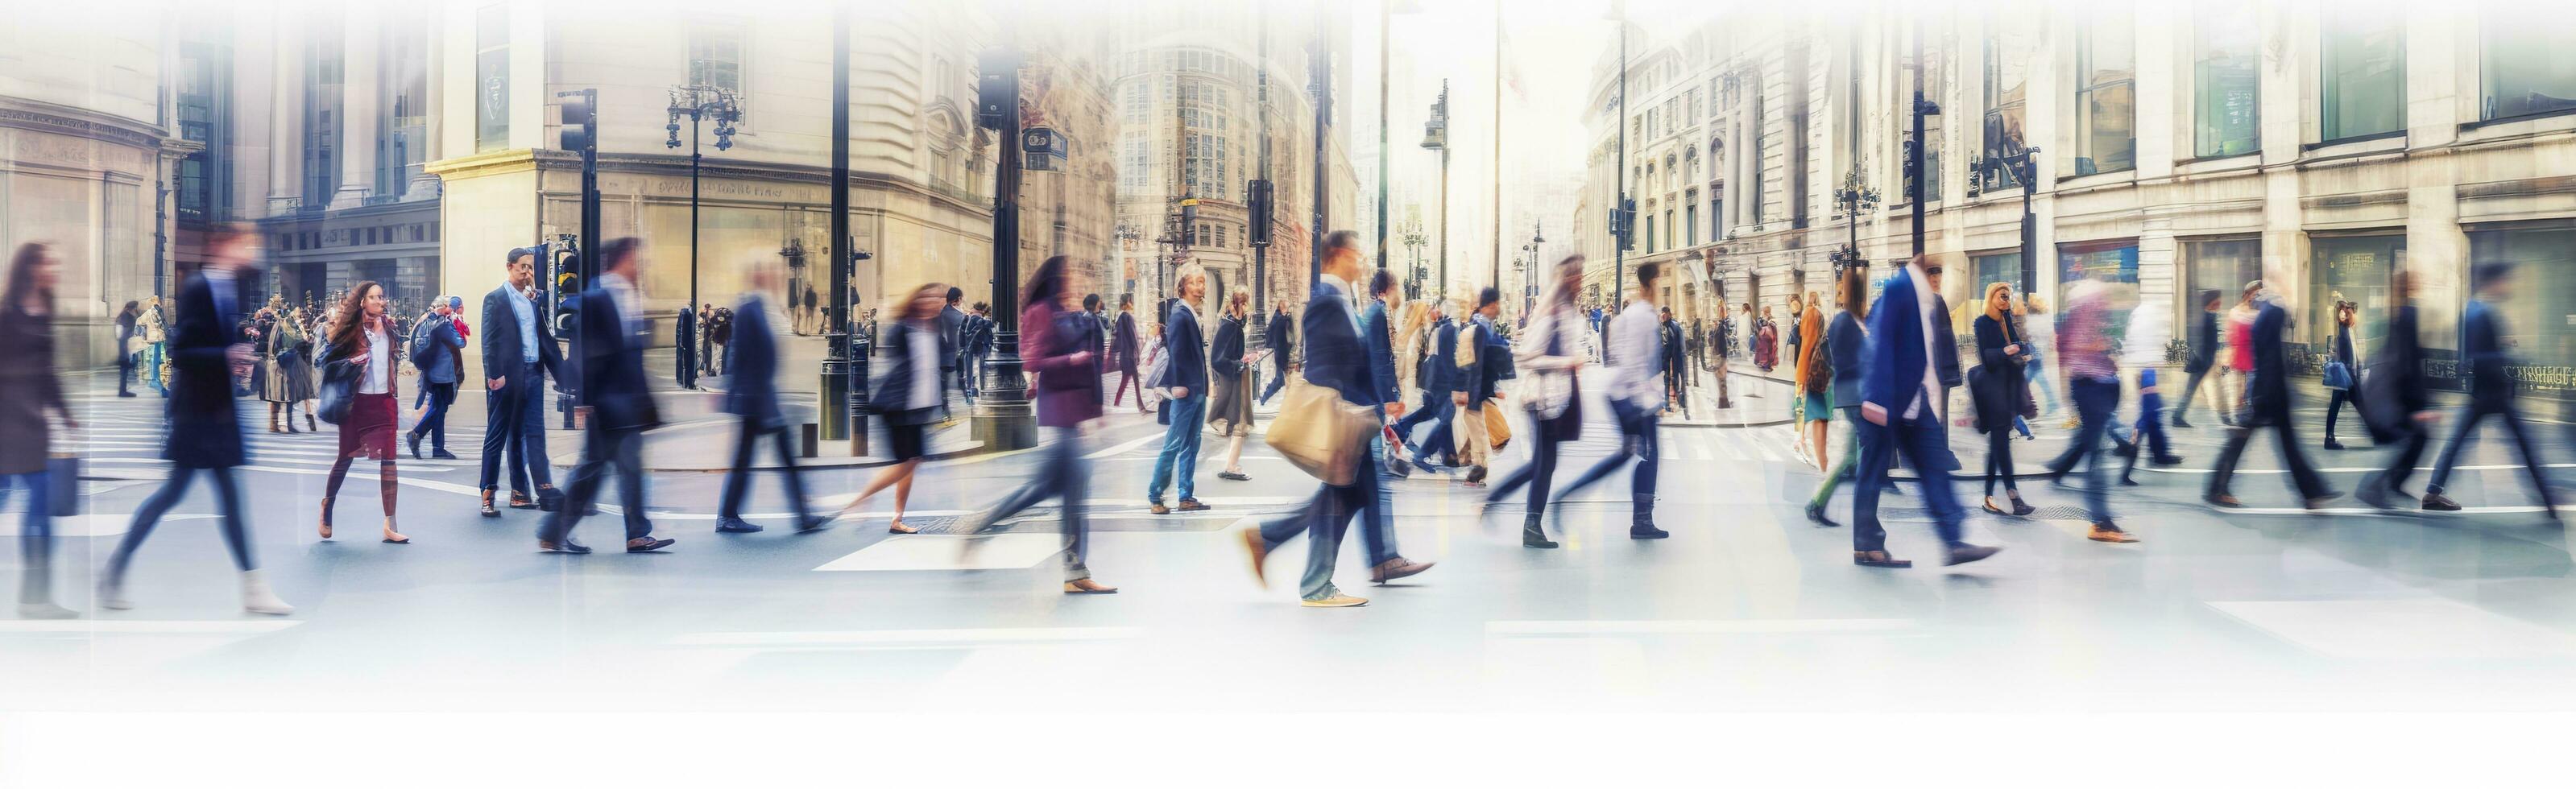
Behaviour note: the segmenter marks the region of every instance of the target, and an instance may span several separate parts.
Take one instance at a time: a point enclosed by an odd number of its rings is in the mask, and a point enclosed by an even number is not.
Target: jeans
[[[1302,532],[1309,537],[1307,563],[1299,587],[1302,600],[1316,600],[1330,597],[1338,591],[1331,582],[1341,541],[1354,517],[1377,501],[1380,484],[1377,474],[1365,470],[1355,476],[1354,484],[1345,486],[1322,486],[1303,510],[1263,522],[1257,529],[1266,548],[1273,549]]]
[[[2460,451],[2474,435],[2478,423],[2488,416],[2499,416],[2520,452],[2526,469],[2544,507],[2555,508],[2550,488],[2535,448],[2529,440],[2524,422],[2509,401],[2497,402],[2475,399],[2456,422],[2450,440],[2441,454],[2426,488],[2428,494],[2440,494],[2453,469]]]
[[[183,498],[196,475],[202,471],[211,478],[220,510],[220,529],[238,569],[245,572],[256,569],[242,516],[241,495],[231,467],[172,469],[170,478],[140,505],[126,534],[108,562],[107,577],[111,584],[121,582],[132,556],[166,512]]]
[[[541,487],[551,487],[551,461],[547,454],[544,434],[542,369],[537,363],[530,363],[509,376],[501,390],[486,390],[487,427],[484,439],[479,488],[483,491],[495,491],[505,451],[509,454],[508,463],[510,488],[515,493],[530,493],[529,481]]]
[[[762,425],[750,417],[742,420],[734,447],[731,465],[722,485],[718,515],[724,518],[739,518],[741,505],[749,485],[756,444],[763,438],[770,439],[776,448],[786,495],[800,526],[810,518],[804,489],[787,430],[783,425]]]
[[[1836,409],[1841,412],[1844,423],[1853,427],[1847,434],[1846,446],[1841,462],[1825,475],[1817,491],[1810,501],[1810,506],[1820,508],[1829,502],[1842,477],[1855,471],[1860,453],[1861,427],[1864,423],[1858,406],[1846,406]]]
[[[978,377],[982,360],[974,353],[961,354],[957,371],[962,394],[968,404],[973,404],[980,396],[980,381]]]
[[[1068,542],[1065,557],[1065,581],[1072,582],[1091,578],[1086,561],[1088,533],[1083,504],[1087,494],[1089,476],[1082,433],[1079,427],[1047,427],[1046,451],[1037,474],[1008,495],[976,525],[980,531],[1049,498],[1060,499],[1060,527]]]
[[[1370,446],[1371,454],[1364,460],[1369,466],[1361,476],[1378,476],[1366,519],[1361,525],[1364,549],[1371,567],[1399,558],[1393,529],[1394,515],[1391,481],[1396,477],[1387,471],[1382,459],[1386,449],[1382,431],[1373,434]]]
[[[2103,437],[2110,432],[2120,393],[2120,384],[2115,380],[2100,380],[2075,376],[2068,383],[2080,424],[2076,434],[2070,441],[2070,452],[2080,456],[2093,455],[2086,468],[2084,500],[2088,519],[2096,525],[2113,521],[2107,505],[2107,461],[2098,455]]]
[[[2388,466],[2370,483],[2387,492],[2402,494],[2402,485],[2411,476],[2429,443],[2430,432],[2423,423],[2410,419],[2406,423],[2404,437]]]
[[[1266,404],[1267,400],[1284,388],[1285,383],[1289,377],[1289,364],[1286,352],[1282,351],[1273,353],[1272,362],[1274,373],[1272,380],[1264,389],[1257,399],[1257,404]]]
[[[1177,471],[1180,499],[1194,499],[1194,476],[1204,428],[1207,394],[1193,389],[1190,397],[1168,400],[1169,424],[1149,485],[1148,501],[1161,502]]]
[[[1941,459],[1944,448],[1939,424],[1892,417],[1890,425],[1877,425],[1858,419],[1854,425],[1861,438],[1861,459],[1855,475],[1856,487],[1852,520],[1854,551],[1884,551],[1886,538],[1877,513],[1880,495],[1886,486],[1867,483],[1885,478],[1894,459],[1901,454],[1920,475],[1924,502],[1934,516],[1936,532],[1946,546],[1962,544],[1962,524],[1966,516],[1955,496],[1946,462]]]
[[[2357,414],[2362,413],[2357,391],[2342,389],[2331,390],[2329,407],[2325,423],[2325,441],[2334,442],[2339,413],[2347,403],[2352,405]]]
[[[2183,396],[2173,413],[2173,418],[2187,421],[2187,412],[2193,400],[2199,392],[2203,381],[2219,369],[2214,363],[2200,371],[2189,374],[2183,392]],[[2224,406],[2212,406],[2217,409]],[[2214,402],[2218,399],[2214,397]]]
[[[2040,406],[2043,412],[2053,414],[2059,410],[2058,396],[2055,388],[2053,371],[2043,370],[2040,374],[2028,376],[2028,384],[2038,396]],[[2035,361],[2034,366],[2041,366]]]
[[[23,487],[29,490],[29,500],[22,515],[22,532],[20,536],[23,566],[32,573],[49,567],[52,551],[52,529],[51,477],[47,470],[17,474],[0,475],[0,504],[5,504],[11,487]]]
[[[1659,440],[1659,415],[1655,412],[1613,401],[1613,407],[1618,413],[1622,443],[1621,450],[1603,458],[1557,492],[1554,500],[1561,502],[1576,492],[1604,478],[1632,459],[1637,461],[1631,480],[1632,521],[1638,526],[1651,525],[1658,472]]]
[[[409,433],[415,436],[426,435],[431,438],[433,447],[441,451],[445,451],[445,422],[447,413],[456,396],[458,385],[454,383],[429,383],[423,385],[423,393],[428,399],[429,410]]]
[[[1566,411],[1555,419],[1547,420],[1534,419],[1528,430],[1533,450],[1531,462],[1520,467],[1502,482],[1491,487],[1486,500],[1488,504],[1504,500],[1514,490],[1524,485],[1529,487],[1526,508],[1531,519],[1544,514],[1553,473],[1558,460],[1559,442],[1555,436],[1559,420],[1580,418],[1574,406],[1569,405]]]
[[[568,538],[572,529],[586,513],[603,483],[601,477],[613,467],[619,478],[620,502],[627,540],[649,537],[651,528],[645,514],[645,482],[641,460],[644,431],[636,428],[616,429],[595,426],[585,431],[585,444],[581,461],[572,471],[566,500],[557,511],[548,513],[539,530],[539,540],[560,543]]]
[[[2235,468],[2254,432],[2261,427],[2270,427],[2277,431],[2279,451],[2290,471],[2289,477],[2295,489],[2304,500],[2328,495],[2329,488],[2305,455],[2297,440],[2292,417],[2284,407],[2281,413],[2262,415],[2248,410],[2244,419],[2230,432],[2221,452],[2218,462],[2205,491],[2205,496],[2227,495]]]

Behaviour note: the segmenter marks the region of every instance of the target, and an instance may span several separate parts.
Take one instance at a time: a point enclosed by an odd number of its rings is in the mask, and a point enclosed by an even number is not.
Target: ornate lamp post
[[[699,149],[701,123],[707,120],[715,121],[716,147],[719,151],[729,150],[741,115],[737,94],[730,89],[702,84],[671,87],[666,148],[681,147],[679,120],[684,116],[689,117],[691,158],[690,237],[690,294],[687,306],[693,310],[700,303],[698,238],[700,197],[699,189],[702,154]]]
[[[1857,224],[1861,213],[1875,208],[1881,204],[1881,196],[1876,188],[1866,185],[1860,165],[1855,164],[1846,174],[1843,184],[1834,194],[1837,207],[1843,212],[1847,220],[1848,240],[1845,246],[1833,251],[1831,258],[1838,274],[1843,267],[1866,266],[1866,262],[1857,249]]]

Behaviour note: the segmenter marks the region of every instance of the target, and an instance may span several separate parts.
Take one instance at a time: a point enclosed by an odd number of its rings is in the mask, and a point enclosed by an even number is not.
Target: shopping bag
[[[1365,455],[1370,431],[1380,428],[1374,406],[1354,404],[1342,400],[1338,392],[1294,377],[1281,394],[1282,404],[1266,434],[1266,443],[1300,470],[1331,486],[1353,485]]]

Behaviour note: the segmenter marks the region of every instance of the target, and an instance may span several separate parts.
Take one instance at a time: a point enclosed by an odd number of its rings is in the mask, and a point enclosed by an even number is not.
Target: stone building
[[[2323,348],[2335,300],[2357,302],[2365,347],[2384,329],[2389,272],[2401,265],[2421,276],[2424,342],[2447,374],[2472,261],[2520,261],[2526,283],[2502,306],[2527,364],[2518,373],[2530,388],[2564,402],[2576,364],[2576,291],[2562,286],[2576,249],[2576,70],[2562,53],[2576,49],[2571,28],[2528,24],[2509,4],[2108,3],[2028,8],[1970,5],[1920,18],[1746,11],[1632,48],[1627,107],[1618,107],[1614,63],[1597,80],[1589,206],[1607,205],[1613,168],[1624,167],[1640,212],[1636,258],[1664,259],[1702,268],[1725,301],[1779,304],[1791,291],[1826,290],[1831,252],[1857,233],[1860,253],[1879,272],[1908,254],[1912,229],[1902,163],[1913,77],[1909,48],[1920,24],[1927,96],[1942,112],[1928,120],[1925,249],[1949,262],[1948,300],[1955,306],[1996,280],[2054,299],[2083,277],[2112,282],[2123,314],[2126,355],[2132,363],[2164,361],[2176,328],[2198,309],[2186,294],[2264,279],[2293,306],[2299,351]],[[2023,185],[1996,163],[2037,148],[2030,195],[2033,262],[2022,259]],[[1882,196],[1853,220],[1834,198],[1847,181]],[[1603,155],[1621,125],[1629,131],[1626,162]],[[1607,252],[1607,235],[1586,232],[1590,244]]]

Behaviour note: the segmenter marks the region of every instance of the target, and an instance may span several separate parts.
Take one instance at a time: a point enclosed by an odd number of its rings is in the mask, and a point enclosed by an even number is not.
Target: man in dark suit
[[[946,305],[937,316],[941,378],[941,407],[943,415],[953,418],[947,400],[947,393],[953,389],[963,391],[959,375],[964,338],[963,333],[967,320],[959,305],[964,295],[962,288],[952,286],[945,295]]]
[[[727,352],[734,376],[726,389],[722,411],[741,417],[732,462],[722,487],[716,531],[728,533],[748,533],[762,530],[741,518],[741,508],[753,468],[755,446],[763,437],[774,441],[787,498],[801,533],[822,529],[827,521],[810,513],[779,400],[776,382],[778,359],[765,292],[776,284],[776,274],[765,268],[754,268],[750,276],[751,289],[733,312],[732,342]]]
[[[1937,265],[1919,254],[1892,277],[1869,312],[1870,338],[1867,373],[1863,380],[1860,430],[1862,451],[1852,520],[1855,564],[1876,567],[1909,567],[1912,563],[1888,555],[1877,509],[1882,487],[1866,482],[1883,479],[1894,457],[1902,454],[1921,476],[1925,500],[1947,552],[1945,563],[1953,565],[1987,558],[1999,549],[1964,542],[1961,526],[1966,516],[1952,488],[1937,396],[1946,389],[1937,367],[1946,320],[1932,282]]]
[[[2287,363],[2282,347],[2289,314],[2277,297],[2262,299],[2249,336],[2255,363],[2247,384],[2247,408],[2243,419],[2229,433],[2204,493],[2204,501],[2219,507],[2241,506],[2228,490],[2236,465],[2256,429],[2268,426],[2277,431],[2280,453],[2289,471],[2289,479],[2305,507],[2314,510],[2341,493],[2333,492],[2304,453],[2296,436]]]
[[[2433,511],[2457,511],[2460,506],[2443,495],[2444,486],[2454,468],[2460,452],[2484,418],[2499,416],[2520,452],[2549,522],[2556,523],[2559,518],[2549,484],[2523,421],[2513,403],[2516,385],[2506,370],[2516,363],[2507,347],[2505,328],[2494,302],[2504,299],[2514,284],[2511,263],[2490,263],[2477,266],[2473,273],[2477,296],[2469,301],[2460,325],[2460,352],[2468,374],[2471,400],[2455,422],[2450,440],[2445,447],[2428,482],[2422,508]]]
[[[1935,336],[1932,352],[1942,389],[1935,393],[1935,404],[1940,416],[1937,426],[1940,437],[1939,450],[1934,454],[1946,464],[1945,471],[1956,471],[1962,466],[1949,446],[1947,434],[1951,424],[1948,412],[1950,400],[1949,391],[1964,385],[1964,380],[1954,328],[1950,319],[1952,313],[1943,294],[1943,268],[1936,265],[1926,268],[1932,296],[1932,326]]]
[[[1274,372],[1271,382],[1266,386],[1258,399],[1259,404],[1263,404],[1283,388],[1292,365],[1296,336],[1295,318],[1287,313],[1284,302],[1274,306],[1274,312],[1265,328],[1264,344],[1271,352],[1271,359]]]
[[[1211,509],[1194,497],[1194,475],[1205,424],[1210,378],[1201,325],[1192,306],[1205,298],[1208,277],[1201,267],[1189,263],[1176,272],[1174,280],[1180,298],[1170,301],[1164,324],[1165,352],[1170,360],[1162,377],[1146,385],[1172,389],[1172,395],[1164,401],[1168,420],[1165,438],[1157,457],[1148,490],[1149,509],[1158,516],[1174,510],[1163,503],[1163,493],[1178,477],[1178,511],[1189,512]]]
[[[1688,372],[1686,338],[1684,331],[1667,306],[1660,308],[1661,329],[1661,371],[1672,405],[1679,408],[1687,418],[1689,408],[1687,392],[1690,382]],[[1823,338],[1814,338],[1811,342],[1821,342]]]
[[[2203,381],[2216,366],[2219,345],[2218,318],[2222,293],[2216,289],[2201,289],[2198,295],[2199,315],[2193,326],[2185,368],[2188,378],[2180,401],[2171,418],[2172,425],[2179,428],[2192,428],[2185,416]],[[2230,421],[2220,395],[2221,405],[2214,406],[2224,423]]]
[[[1396,278],[1390,270],[1378,267],[1371,276],[1369,284],[1372,296],[1361,317],[1361,340],[1366,344],[1371,372],[1385,419],[1396,419],[1405,415],[1393,344],[1392,313],[1401,306],[1402,294]],[[1398,554],[1393,524],[1392,489],[1381,458],[1385,455],[1384,430],[1372,434],[1366,472],[1381,475],[1367,519],[1361,525],[1364,548],[1372,569],[1372,581],[1379,583],[1415,574],[1430,565],[1409,562]]]
[[[683,305],[675,322],[674,346],[676,367],[675,378],[677,385],[684,389],[695,389],[698,369],[697,314],[692,307]]]
[[[642,452],[645,430],[661,425],[661,416],[646,382],[642,356],[649,324],[643,318],[641,294],[634,282],[642,263],[641,241],[630,237],[611,240],[597,251],[602,272],[599,282],[580,296],[581,329],[576,338],[581,397],[588,414],[582,461],[573,469],[566,502],[545,517],[537,537],[541,551],[587,554],[591,549],[571,539],[571,531],[588,511],[610,465],[618,475],[627,553],[657,552],[676,541],[651,536],[651,524],[646,520]]]
[[[1486,426],[1485,411],[1490,401],[1503,396],[1499,383],[1511,377],[1511,349],[1496,327],[1500,294],[1496,288],[1485,287],[1479,293],[1475,310],[1457,329],[1447,386],[1456,411],[1451,423],[1458,433],[1453,445],[1460,445],[1458,462],[1471,468],[1463,483],[1469,487],[1483,487],[1488,476],[1490,456],[1494,447]]]
[[[166,349],[172,373],[167,411],[169,438],[162,457],[172,463],[171,477],[138,507],[126,533],[109,560],[98,593],[101,608],[126,611],[135,605],[125,594],[125,577],[133,554],[169,509],[181,500],[200,471],[212,480],[221,516],[219,527],[240,575],[244,610],[254,613],[285,616],[294,610],[271,591],[254,562],[233,469],[248,462],[245,443],[238,420],[231,376],[234,365],[248,362],[252,352],[248,344],[237,340],[235,327],[241,313],[243,282],[257,254],[256,232],[246,225],[231,225],[215,232],[208,243],[209,260],[187,278],[175,302],[176,316],[167,333]]]
[[[449,302],[444,296],[436,298],[434,309],[423,315],[411,333],[412,357],[421,377],[423,392],[428,401],[428,411],[406,435],[408,449],[416,459],[422,458],[421,445],[424,437],[432,438],[433,456],[442,459],[459,459],[445,448],[445,417],[455,397],[462,366],[461,352],[466,340],[458,332]]]
[[[508,503],[511,508],[553,510],[561,504],[561,494],[551,481],[551,462],[546,451],[543,420],[545,381],[550,374],[560,383],[564,378],[563,358],[545,318],[546,310],[532,300],[537,249],[514,249],[506,256],[507,281],[483,298],[481,351],[487,419],[479,484],[481,496],[480,511],[485,518],[499,516],[494,499],[506,451],[511,493]]]
[[[2412,475],[2430,439],[2430,422],[2439,417],[2432,407],[2429,382],[2424,377],[2417,311],[2412,302],[2417,294],[2414,276],[2405,269],[2393,271],[2389,288],[2393,303],[2386,328],[2386,339],[2379,343],[2378,353],[2361,376],[2363,416],[2379,446],[2398,445],[2383,471],[2367,476],[2356,488],[2355,497],[2378,509],[2395,509],[2390,496],[2416,497],[2403,491],[2403,483]],[[2216,291],[2208,291],[2205,300],[2215,307]]]

